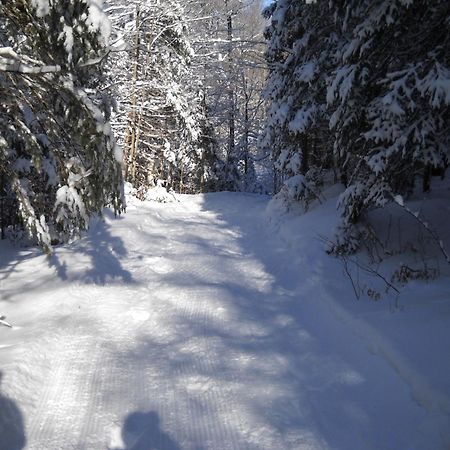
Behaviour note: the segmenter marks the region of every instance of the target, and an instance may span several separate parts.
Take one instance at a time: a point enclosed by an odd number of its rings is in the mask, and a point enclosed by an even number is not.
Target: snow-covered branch
[[[0,47],[0,72],[12,72],[31,75],[33,74],[56,73],[61,71],[61,66],[57,65],[49,65],[41,64],[27,57],[18,55],[11,47]]]

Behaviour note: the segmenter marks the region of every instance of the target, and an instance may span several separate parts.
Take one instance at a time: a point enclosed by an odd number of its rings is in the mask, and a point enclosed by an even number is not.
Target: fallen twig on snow
[[[12,325],[4,320],[7,318],[4,316],[0,316],[0,325],[3,325],[7,327],[12,328]]]

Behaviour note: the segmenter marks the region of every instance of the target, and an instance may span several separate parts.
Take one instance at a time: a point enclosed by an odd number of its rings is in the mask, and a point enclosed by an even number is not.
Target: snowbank
[[[435,426],[440,423],[441,431],[450,442],[450,271],[439,245],[450,246],[450,231],[448,224],[450,219],[449,188],[441,185],[425,203],[415,196],[405,207],[419,215],[439,235],[440,243],[417,221],[399,205],[392,205],[386,214],[375,211],[369,218],[371,225],[384,244],[386,253],[378,259],[368,253],[372,246],[365,246],[356,254],[343,259],[328,256],[325,252],[327,241],[334,239],[331,231],[338,223],[336,206],[340,188],[334,187],[324,194],[329,199],[322,205],[314,205],[310,211],[304,214],[300,208],[288,213],[278,201],[270,202],[266,212],[266,219],[270,230],[279,236],[284,246],[289,248],[295,256],[299,270],[316,280],[316,301],[321,302],[364,343],[372,353],[384,359],[410,387],[411,394],[416,402],[436,416]],[[411,279],[405,283],[395,275],[400,267],[422,267],[426,265],[431,272],[423,279]],[[393,284],[391,289],[384,279]]]

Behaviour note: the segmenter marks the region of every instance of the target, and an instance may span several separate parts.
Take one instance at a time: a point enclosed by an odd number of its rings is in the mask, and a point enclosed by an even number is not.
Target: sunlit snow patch
[[[130,313],[129,314],[134,321],[139,322],[143,322],[149,319],[150,318],[150,314],[148,311],[136,310],[132,310],[128,312]]]

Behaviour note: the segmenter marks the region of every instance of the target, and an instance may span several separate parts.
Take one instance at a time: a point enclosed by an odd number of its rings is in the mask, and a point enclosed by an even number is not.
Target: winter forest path
[[[410,389],[383,359],[369,353],[365,345],[330,313],[320,297],[330,295],[324,270],[306,255],[302,265],[261,226],[266,197],[227,193],[202,196],[184,196],[179,204],[132,203],[125,217],[96,223],[87,237],[67,248],[60,248],[50,262],[33,251],[21,251],[19,262],[10,255],[0,266],[0,292],[3,301],[14,306],[17,317],[23,311],[23,318],[15,331],[1,330],[0,362],[3,375],[0,397],[17,404],[14,417],[22,415],[25,429],[12,435],[11,417],[0,411],[0,450],[117,450],[338,449],[430,449],[427,413],[412,400]],[[2,432],[9,444],[2,444]]]

